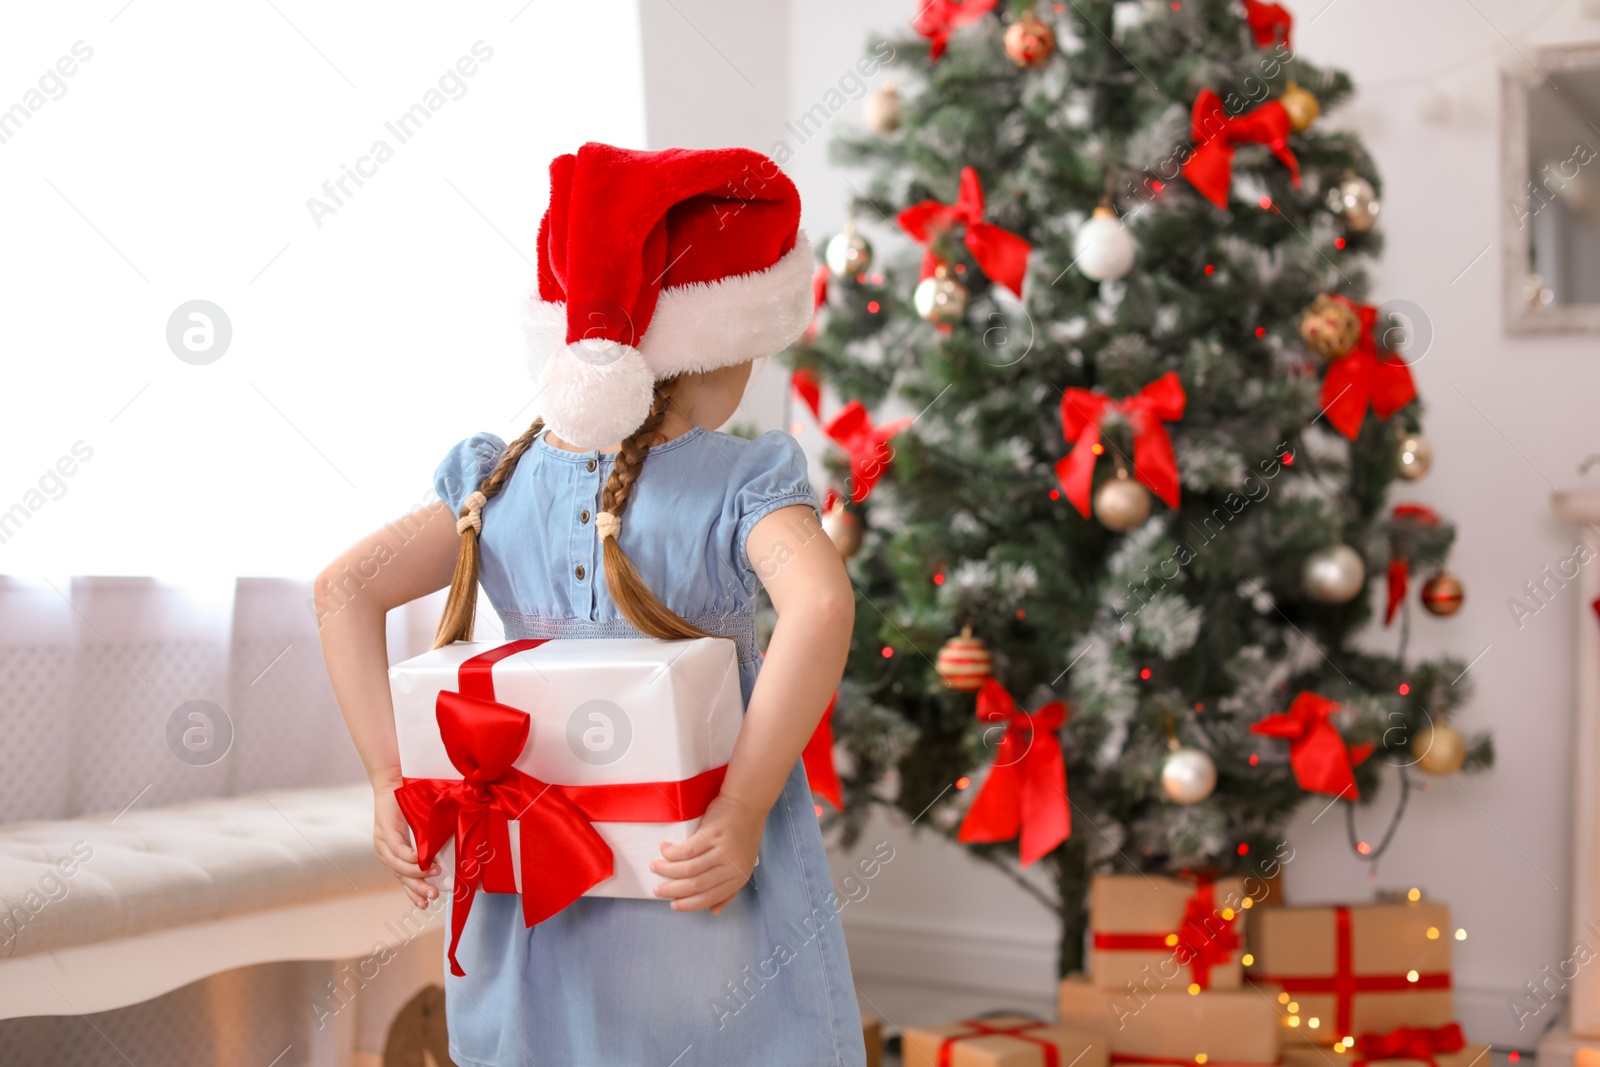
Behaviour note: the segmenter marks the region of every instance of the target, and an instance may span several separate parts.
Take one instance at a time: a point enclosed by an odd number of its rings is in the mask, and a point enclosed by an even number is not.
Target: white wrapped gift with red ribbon
[[[454,951],[475,892],[521,893],[524,920],[530,926],[560,911],[581,895],[650,898],[661,879],[648,870],[663,840],[682,841],[692,834],[720,786],[742,721],[743,707],[734,642],[719,637],[673,642],[644,638],[523,640],[500,644],[459,642],[398,664],[389,670],[403,785],[395,794],[414,835],[422,867],[436,861],[452,876],[451,966],[460,975]]]

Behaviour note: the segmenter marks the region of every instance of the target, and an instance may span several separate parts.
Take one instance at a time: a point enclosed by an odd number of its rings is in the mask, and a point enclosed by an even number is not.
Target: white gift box
[[[493,700],[530,714],[529,740],[513,766],[528,775],[557,787],[678,782],[726,765],[731,756],[744,711],[734,642],[723,638],[670,641],[642,639],[552,639],[493,663]],[[400,663],[389,670],[402,775],[408,779],[462,779],[446,752],[435,710],[439,693],[460,691],[461,664],[502,645],[459,642]],[[653,887],[663,880],[649,870],[663,840],[682,841],[694,832],[700,819],[676,822],[592,822],[613,853],[614,873],[584,895],[654,899]],[[453,875],[453,843],[438,856],[441,890]],[[519,891],[522,886],[517,824],[511,820],[510,843]]]

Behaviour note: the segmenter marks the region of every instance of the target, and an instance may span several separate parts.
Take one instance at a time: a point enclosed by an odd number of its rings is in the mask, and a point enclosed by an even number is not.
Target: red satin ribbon
[[[824,428],[824,432],[845,450],[849,458],[851,473],[851,502],[857,504],[865,500],[879,479],[892,463],[893,451],[887,443],[893,436],[911,424],[911,418],[896,419],[874,427],[864,405],[854,400],[843,407]]]
[[[1385,626],[1390,625],[1399,605],[1407,595],[1409,583],[1409,560],[1402,556],[1396,556],[1389,561],[1387,576],[1387,597],[1384,620]],[[1439,520],[1436,511],[1422,504],[1400,504],[1393,509],[1393,518],[1411,520],[1424,525],[1436,526]]]
[[[1335,1000],[1334,1034],[1351,1034],[1354,997],[1359,994],[1451,989],[1451,975],[1447,972],[1421,973],[1413,983],[1405,974],[1355,975],[1353,971],[1353,954],[1349,907],[1337,906],[1333,909],[1335,921],[1335,974],[1326,976],[1262,975],[1255,979],[1258,983],[1276,985],[1289,994],[1332,994]]]
[[[802,752],[802,761],[811,790],[826,800],[837,810],[843,810],[842,786],[835,766],[833,753],[834,739],[832,719],[837,699],[837,693],[831,699],[812,736]]]
[[[814,375],[806,368],[799,368],[792,373],[791,380],[792,388],[796,396],[811,412],[814,418],[820,421],[821,394],[820,385]]]
[[[969,1028],[968,1032],[949,1036],[942,1040],[938,1052],[937,1067],[952,1067],[954,1047],[958,1042],[975,1037],[998,1035],[1009,1036],[1038,1045],[1042,1051],[1043,1062],[1042,1067],[1060,1067],[1059,1051],[1057,1045],[1049,1041],[1029,1034],[1024,1031],[1045,1028],[1047,1024],[1034,1022],[997,1026],[978,1020],[960,1020],[959,1024]]]
[[[813,292],[813,317],[806,330],[805,337],[814,338],[818,329],[818,319],[817,314],[827,301],[829,274],[828,268],[823,264],[819,264],[814,273],[812,282]]]
[[[1251,733],[1289,740],[1290,762],[1300,787],[1305,791],[1359,800],[1353,768],[1370,755],[1375,746],[1366,743],[1349,750],[1340,732],[1328,719],[1340,708],[1339,704],[1309,691],[1301,691],[1286,712],[1270,715],[1251,725]]]
[[[978,265],[990,279],[1020,297],[1031,247],[1026,240],[1000,227],[983,222],[984,197],[979,177],[971,166],[962,169],[958,198],[952,205],[929,199],[907,208],[897,216],[898,223],[913,240],[926,247],[940,233],[956,226],[964,227],[964,243]],[[930,263],[937,262],[924,256],[924,278],[931,272]]]
[[[1225,921],[1221,929],[1213,930],[1213,923],[1222,919],[1215,907],[1215,886],[1210,882],[1202,879],[1185,905],[1185,913],[1177,931],[1170,933],[1137,933],[1095,932],[1092,945],[1098,950],[1151,951],[1163,952],[1171,949],[1175,957],[1189,966],[1192,981],[1202,989],[1209,989],[1211,968],[1230,963],[1241,942],[1235,927],[1238,917]],[[1177,939],[1175,945],[1167,942],[1174,933]]]
[[[936,61],[944,54],[952,31],[977,20],[995,7],[995,0],[928,0],[913,19],[912,26],[917,33],[930,41],[930,62]]]
[[[1300,186],[1298,161],[1286,142],[1291,129],[1289,116],[1280,102],[1273,100],[1233,118],[1227,117],[1220,98],[1211,89],[1201,89],[1193,106],[1191,136],[1195,146],[1192,154],[1182,168],[1182,174],[1208,200],[1220,209],[1226,210],[1232,175],[1232,163],[1236,146],[1242,144],[1265,144],[1290,171],[1294,187]]]
[[[1062,395],[1060,413],[1065,440],[1073,443],[1072,451],[1056,463],[1055,471],[1065,494],[1084,517],[1088,518],[1096,454],[1093,447],[1100,442],[1100,425],[1107,409],[1116,409],[1127,419],[1133,431],[1133,475],[1173,509],[1178,506],[1180,495],[1179,479],[1172,443],[1164,423],[1183,418],[1187,396],[1176,373],[1169,371],[1130,397],[1114,400],[1103,394],[1070,387]]]
[[[994,678],[987,680],[977,697],[977,717],[984,722],[1005,724],[990,772],[964,819],[957,838],[964,843],[989,843],[1019,838],[1020,863],[1025,867],[1048,853],[1070,836],[1070,815],[1064,759],[1057,735],[1068,714],[1062,702],[1051,702],[1031,712],[1020,711],[1008,691]]]
[[[1173,1065],[1173,1067],[1193,1067],[1195,1060],[1191,1057],[1159,1057],[1117,1052],[1112,1052],[1109,1056],[1109,1062],[1146,1065]],[[1207,1059],[1207,1067],[1272,1067],[1272,1061],[1228,1061],[1213,1059]]]
[[[1292,18],[1289,12],[1279,4],[1262,2],[1262,0],[1243,0],[1247,19],[1258,47],[1265,48],[1281,43],[1290,47],[1290,33],[1292,26]]]
[[[1331,425],[1352,441],[1358,436],[1368,405],[1380,419],[1386,420],[1416,398],[1416,390],[1407,364],[1393,352],[1379,350],[1373,332],[1377,308],[1357,304],[1340,295],[1333,298],[1342,302],[1357,313],[1362,328],[1356,345],[1347,355],[1331,361],[1323,382],[1320,402]]]
[[[1358,1037],[1355,1048],[1359,1058],[1354,1063],[1353,1067],[1360,1067],[1370,1061],[1397,1059],[1411,1059],[1420,1060],[1437,1067],[1436,1054],[1461,1051],[1466,1045],[1464,1035],[1458,1023],[1452,1022],[1438,1028],[1421,1028],[1401,1027],[1383,1034],[1367,1033]]]
[[[464,661],[458,669],[458,692],[441,691],[436,700],[436,715],[447,754],[463,779],[406,779],[394,794],[416,840],[419,865],[426,869],[452,837],[457,841],[449,955],[453,975],[464,976],[455,954],[476,891],[517,892],[507,823],[518,821],[523,916],[527,927],[554,916],[615,871],[612,851],[591,824],[595,822],[681,822],[700,817],[721,789],[725,765],[681,781],[556,787],[511,766],[527,744],[532,719],[527,712],[495,701],[492,668],[502,659],[543,645],[544,639],[509,642]]]

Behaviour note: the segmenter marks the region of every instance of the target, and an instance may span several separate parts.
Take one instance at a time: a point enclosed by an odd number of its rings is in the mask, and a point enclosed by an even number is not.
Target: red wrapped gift
[[[1286,1035],[1316,1044],[1332,1044],[1360,1034],[1389,1032],[1398,1027],[1443,1027],[1453,1020],[1449,908],[1439,903],[1412,903],[1264,909],[1252,917],[1249,938],[1253,958],[1251,979],[1278,987]]]
[[[1091,885],[1090,924],[1092,934],[1091,979],[1097,986],[1119,990],[1156,980],[1221,990],[1241,988],[1241,929],[1244,919],[1244,881],[1240,878],[1182,880],[1146,875],[1103,875],[1095,877]]]
[[[1094,1033],[1109,1043],[1111,1064],[1225,1067],[1272,1067],[1278,1060],[1279,1026],[1271,994],[1254,989],[1190,993],[1177,985],[1143,988],[1132,992],[1103,989],[1077,976],[1069,976],[1059,984],[1060,1024]]]
[[[903,1061],[906,1067],[1107,1067],[1107,1043],[1095,1034],[1042,1023],[1020,1016],[998,1016],[985,1019],[969,1019],[947,1025],[906,1029],[902,1035]]]

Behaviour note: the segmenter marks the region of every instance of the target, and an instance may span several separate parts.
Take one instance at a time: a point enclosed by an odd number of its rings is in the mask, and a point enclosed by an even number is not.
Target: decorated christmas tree
[[[1346,807],[1355,861],[1380,855],[1421,772],[1444,775],[1489,764],[1488,738],[1463,739],[1447,722],[1467,695],[1466,662],[1406,659],[1413,598],[1438,617],[1461,606],[1461,585],[1443,569],[1454,530],[1428,508],[1389,499],[1394,480],[1422,477],[1432,462],[1407,361],[1421,351],[1419,316],[1366,306],[1367,264],[1381,249],[1377,174],[1359,139],[1319,117],[1350,98],[1351,81],[1294,53],[1288,11],[1251,0],[1083,0],[1051,5],[931,0],[893,47],[899,82],[866,99],[865,128],[835,142],[836,161],[861,173],[849,228],[827,242],[813,333],[791,353],[796,395],[833,440],[827,529],[846,557],[859,597],[854,648],[831,720],[840,751],[843,809],[825,816],[853,836],[879,804],[968,845],[1060,915],[1062,973],[1082,965],[1087,882],[1096,871],[1247,872],[1278,848],[1286,821],[1302,802]],[[1360,823],[1389,830],[1363,841],[1350,808],[1378,797],[1383,810]]]

